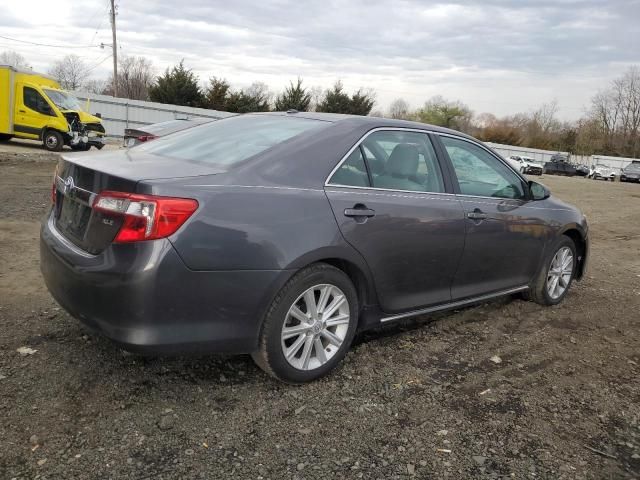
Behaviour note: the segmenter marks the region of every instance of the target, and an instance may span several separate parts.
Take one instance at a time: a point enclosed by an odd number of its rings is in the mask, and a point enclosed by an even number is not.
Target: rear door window
[[[297,117],[288,117],[276,115],[239,115],[198,126],[170,135],[136,147],[136,151],[143,151],[161,156],[200,163],[229,166],[242,161],[306,132],[328,126],[328,122]]]
[[[398,130],[374,132],[363,141],[362,146],[371,177],[372,187],[385,189],[424,192],[444,192],[443,178],[431,141],[426,133]]]
[[[359,147],[354,150],[333,175],[330,180],[329,183],[336,185],[364,187],[369,187],[370,184],[364,159],[361,148]]]

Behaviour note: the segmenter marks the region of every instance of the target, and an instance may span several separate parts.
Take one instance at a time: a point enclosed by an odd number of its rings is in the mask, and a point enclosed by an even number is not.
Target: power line
[[[92,39],[90,43],[93,43],[98,32],[102,26],[105,17],[104,13],[108,13],[109,9],[109,5],[107,5],[107,11],[102,13],[101,18],[100,16],[100,21],[92,37]],[[95,12],[91,20],[92,21],[95,17],[97,11]],[[98,6],[98,10],[105,10],[104,9],[104,4],[102,8],[102,9],[99,8]],[[109,0],[107,3],[110,4]]]
[[[12,41],[28,44],[36,46],[40,46],[56,48],[82,48],[99,47],[99,45],[85,45],[81,46],[75,45],[56,45],[40,43],[17,39],[1,35],[0,34],[0,38]]]
[[[86,72],[89,73],[94,70],[112,56],[112,53],[109,53],[101,60],[97,63],[88,68]]]

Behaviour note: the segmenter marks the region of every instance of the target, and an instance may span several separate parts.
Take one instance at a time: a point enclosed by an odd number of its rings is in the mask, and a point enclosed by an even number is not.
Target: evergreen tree
[[[269,104],[270,94],[267,87],[264,83],[256,82],[246,89],[231,93],[227,96],[225,106],[225,111],[237,113],[262,112],[270,111]]]
[[[371,111],[375,103],[375,99],[372,93],[364,92],[360,89],[352,95],[351,100],[351,104],[350,113],[354,115],[360,115],[364,116],[368,115]]]
[[[346,114],[350,113],[351,107],[351,100],[348,94],[343,91],[343,87],[341,82],[337,81],[331,90],[326,91],[324,99],[318,104],[317,109],[318,112],[338,113],[342,113]]]
[[[213,76],[209,81],[209,85],[205,92],[204,104],[202,105],[206,108],[223,111],[227,111],[227,104],[230,86],[228,82],[224,79],[219,79]]]
[[[317,106],[317,111],[322,112],[337,113],[359,115],[368,115],[375,104],[375,98],[373,94],[369,92],[364,92],[360,89],[350,97],[343,89],[342,83],[339,81],[334,84],[332,89],[327,91],[324,98]]]
[[[182,60],[179,64],[170,69],[168,67],[164,74],[156,79],[156,83],[149,88],[149,96],[152,101],[169,104],[197,107],[202,104],[203,96],[199,86],[197,76],[189,69],[185,68]]]
[[[286,111],[290,109],[294,109],[298,111],[308,111],[311,101],[311,95],[306,89],[302,87],[302,78],[297,78],[297,84],[294,86],[293,82],[290,82],[290,86],[286,88],[282,94],[278,96],[275,102],[274,109],[277,111]]]

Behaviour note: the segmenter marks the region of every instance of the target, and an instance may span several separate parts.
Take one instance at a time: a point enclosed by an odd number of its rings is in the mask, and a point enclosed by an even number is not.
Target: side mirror
[[[102,114],[100,113],[96,113],[94,116],[101,119],[102,118]]]
[[[529,181],[528,184],[530,193],[532,200],[543,200],[550,197],[551,193],[548,188],[541,184],[534,181]]]

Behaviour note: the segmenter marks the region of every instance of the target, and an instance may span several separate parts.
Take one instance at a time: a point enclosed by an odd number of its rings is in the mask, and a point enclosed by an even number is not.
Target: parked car
[[[543,167],[533,159],[529,157],[520,156],[516,155],[513,155],[507,158],[507,160],[512,167],[521,173],[525,174],[536,175],[542,175]]]
[[[576,169],[573,165],[566,161],[562,160],[557,160],[555,161],[546,162],[544,166],[543,173],[557,175],[573,176],[577,173]]]
[[[199,117],[178,119],[157,123],[134,129],[125,129],[124,134],[124,147],[132,147],[148,141],[187,129],[199,125],[215,121],[215,118]]]
[[[616,173],[614,169],[606,165],[598,164],[591,169],[589,177],[593,179],[599,179],[615,181]]]
[[[302,383],[329,373],[346,355],[355,333],[395,321],[519,293],[545,306],[561,303],[574,280],[582,278],[589,248],[587,220],[578,209],[552,197],[548,189],[510,169],[504,160],[476,139],[455,131],[414,122],[367,117],[314,113],[271,113],[234,116],[182,131],[132,149],[80,156],[64,155],[57,165],[53,190],[53,205],[41,228],[41,268],[47,287],[59,304],[82,322],[130,350],[160,353],[215,352],[250,353],[261,368],[285,382]]]
[[[577,176],[581,176],[588,177],[590,173],[590,169],[591,168],[586,165],[582,164],[578,164],[574,167],[576,168],[576,174]]]
[[[620,175],[620,182],[640,182],[640,161],[634,160],[628,165],[623,169]]]
[[[553,155],[552,155],[550,159],[551,162],[565,162],[569,163],[569,157],[566,155],[558,153],[557,153]]]

